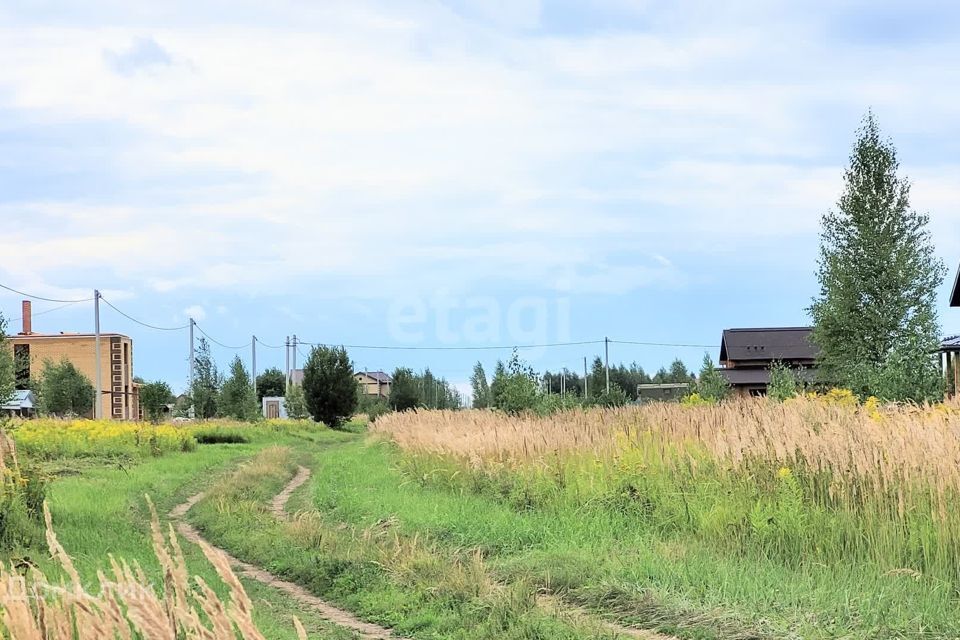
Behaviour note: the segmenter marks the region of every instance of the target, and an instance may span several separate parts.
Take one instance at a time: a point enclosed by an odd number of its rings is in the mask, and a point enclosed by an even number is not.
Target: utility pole
[[[297,368],[298,344],[298,340],[296,334],[294,334],[292,340],[292,352],[293,370],[295,371]]]
[[[588,383],[587,362],[587,358],[588,357],[584,356],[584,384],[583,393],[584,401],[588,396]]]
[[[609,363],[609,338],[606,336],[604,340],[605,344],[605,365],[606,387],[606,393],[610,393]]]
[[[96,391],[94,407],[94,418],[99,419],[103,417],[102,406],[103,395],[102,388],[101,338],[100,333],[100,299],[101,295],[99,290],[94,290],[94,297],[95,323],[95,336],[96,384]]]
[[[257,337],[253,334],[251,343],[252,353],[252,383],[254,395],[256,396],[257,390],[257,372],[256,353],[256,349]]]
[[[189,417],[193,418],[195,415],[195,407],[193,401],[194,392],[195,370],[194,330],[195,321],[192,316],[189,320],[189,337],[190,341],[189,354],[189,377],[191,405],[189,412]]]
[[[290,383],[290,338],[288,335],[285,340],[285,378],[286,382],[285,387],[285,393],[289,393]]]

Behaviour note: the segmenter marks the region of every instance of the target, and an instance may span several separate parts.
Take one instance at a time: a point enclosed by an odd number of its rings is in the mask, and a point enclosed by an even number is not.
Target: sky
[[[592,342],[524,350],[522,355],[537,369],[582,368],[584,359],[603,354],[603,338],[679,346],[610,344],[610,359],[655,369],[678,356],[695,369],[707,351],[716,359],[721,331],[732,326],[803,326],[814,293],[819,217],[836,205],[856,128],[869,108],[899,151],[902,173],[912,181],[912,206],[929,214],[936,249],[954,275],[960,251],[960,8],[939,2],[737,2],[616,0],[296,1],[5,1],[0,4],[0,147],[0,284],[58,301],[88,298],[96,287],[116,309],[156,327],[179,328],[191,318],[219,343],[212,351],[223,367],[238,352],[249,366],[251,336],[259,338],[258,368],[284,365],[282,342],[295,333],[302,342],[346,344],[358,369],[424,368],[463,386],[478,359],[490,370],[512,345]],[[134,338],[136,374],[183,388],[187,380],[188,332],[151,330],[103,306],[102,327]],[[34,331],[92,331],[93,305],[35,301]],[[0,309],[17,331],[21,296],[4,291]],[[941,293],[944,332],[960,332],[960,313],[946,307],[947,284]]]

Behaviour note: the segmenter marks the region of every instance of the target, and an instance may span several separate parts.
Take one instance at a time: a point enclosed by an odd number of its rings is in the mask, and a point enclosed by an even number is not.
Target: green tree
[[[667,378],[667,382],[674,383],[689,383],[692,377],[685,364],[678,357],[671,364]]]
[[[515,349],[508,363],[501,375],[501,380],[498,384],[498,393],[494,400],[496,408],[511,414],[518,414],[522,412],[531,410],[537,405],[539,382],[535,373],[530,366],[519,358],[519,353]],[[502,364],[498,362],[498,370],[502,369]]]
[[[286,381],[284,373],[276,367],[265,370],[257,377],[257,400],[259,404],[264,397],[283,397],[286,392]]]
[[[89,415],[94,407],[95,391],[93,385],[70,361],[65,358],[56,364],[48,360],[44,362],[41,376],[40,391],[41,410],[45,413],[58,416],[75,415]]]
[[[796,372],[779,361],[774,361],[771,366],[770,371],[770,377],[767,389],[767,393],[768,397],[778,402],[782,402],[797,395],[802,388],[800,381]]]
[[[490,389],[491,407],[498,407],[502,405],[503,401],[503,396],[507,379],[507,373],[506,368],[503,362],[498,360],[496,364],[493,377],[490,384]]]
[[[473,408],[489,408],[491,405],[491,396],[490,389],[484,369],[479,361],[475,364],[471,378],[472,395],[473,397],[472,404]]]
[[[293,384],[285,396],[284,405],[288,418],[296,420],[304,420],[310,417],[303,389],[299,384]]]
[[[220,390],[222,383],[222,378],[211,355],[209,344],[205,338],[200,337],[195,355],[194,379],[191,391],[191,396],[194,409],[195,417],[201,419],[209,419],[217,416]]]
[[[895,149],[890,141],[882,138],[873,114],[868,112],[857,135],[845,177],[845,187],[835,210],[823,215],[818,276],[821,290],[809,309],[814,325],[812,340],[820,349],[818,365],[824,382],[849,388],[862,397],[874,394],[890,400],[928,401],[942,398],[942,381],[935,354],[939,345],[940,331],[936,309],[936,293],[947,271],[936,255],[928,227],[928,216],[909,208],[910,182],[897,176],[898,162]]]
[[[218,415],[239,420],[253,420],[258,417],[259,413],[249,374],[239,356],[235,356],[230,366],[230,375],[222,385],[219,396]]]
[[[13,349],[10,345],[6,333],[7,321],[0,313],[0,404],[6,403],[13,397],[16,386],[16,372],[13,354]]]
[[[357,383],[354,377],[353,368],[346,351],[343,347],[330,347],[321,346],[312,348],[304,368],[303,389],[308,410],[314,419],[332,428],[339,428],[355,411],[358,403],[357,392]]]
[[[730,387],[727,380],[715,367],[708,352],[704,357],[700,373],[696,387],[696,391],[703,399],[713,401],[720,401],[726,398],[729,394]]]
[[[419,384],[414,375],[411,369],[404,367],[399,367],[392,374],[393,381],[390,392],[389,401],[390,407],[396,411],[405,411],[417,408],[421,404],[421,400]]]
[[[166,382],[160,381],[145,383],[141,385],[139,394],[140,400],[144,413],[148,420],[154,423],[158,423],[163,417],[165,407],[173,401],[173,394],[171,388]]]
[[[606,390],[606,370],[603,362],[600,357],[595,357],[591,367],[589,388],[590,396],[595,399],[599,398]]]

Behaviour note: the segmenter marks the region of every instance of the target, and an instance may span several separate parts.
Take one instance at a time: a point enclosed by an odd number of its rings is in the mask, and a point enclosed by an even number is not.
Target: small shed
[[[275,419],[280,418],[284,419],[288,417],[285,406],[285,398],[281,396],[265,396],[262,400],[262,414],[265,419]]]
[[[637,385],[637,403],[678,401],[689,394],[690,388],[689,383],[648,383]]]
[[[23,417],[33,417],[36,413],[36,398],[33,392],[29,390],[16,390],[12,398],[0,407],[0,411],[8,416]]]

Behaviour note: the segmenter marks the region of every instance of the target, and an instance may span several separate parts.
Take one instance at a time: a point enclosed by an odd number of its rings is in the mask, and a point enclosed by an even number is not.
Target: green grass
[[[455,490],[450,485],[436,486],[423,474],[413,480],[398,469],[410,467],[391,445],[352,443],[321,451],[312,491],[315,505],[327,518],[363,528],[389,518],[404,536],[431,540],[450,553],[482,548],[488,568],[503,582],[523,582],[564,594],[569,599],[620,620],[692,638],[773,637],[836,638],[951,638],[960,635],[960,611],[950,585],[867,563],[838,561],[825,565],[798,558],[786,563],[779,554],[766,554],[754,549],[721,548],[682,530],[665,530],[647,525],[642,515],[601,502],[529,504],[501,494]]]
[[[162,585],[162,578],[149,535],[149,513],[144,496],[149,495],[156,505],[162,521],[172,507],[208,485],[211,480],[275,441],[302,442],[303,437],[337,439],[337,434],[322,432],[305,436],[256,434],[252,443],[203,446],[192,452],[173,454],[136,463],[89,459],[48,462],[45,470],[56,474],[48,489],[48,501],[59,540],[72,556],[87,588],[97,592],[96,571],[107,567],[108,554],[140,564],[154,585]],[[292,615],[299,616],[312,637],[351,638],[355,635],[335,628],[314,613],[273,589],[247,579],[242,580],[255,604],[255,620],[267,638],[292,639],[296,637],[292,622]],[[227,591],[214,570],[195,546],[187,544],[184,551],[191,575],[199,575],[223,597]],[[60,568],[49,559],[45,547],[17,549],[2,555],[3,559],[34,564],[49,576],[57,576]]]
[[[439,553],[429,544],[394,535],[390,522],[375,523],[364,529],[344,527],[313,512],[301,515],[286,523],[277,521],[264,506],[293,475],[297,462],[311,464],[314,458],[302,447],[300,453],[268,451],[218,484],[216,489],[191,512],[191,520],[208,538],[246,560],[261,565],[372,622],[390,627],[403,637],[444,638],[566,639],[612,637],[594,625],[575,624],[552,617],[536,606],[534,587],[519,581],[507,586],[494,584],[480,559],[472,553]],[[355,448],[348,445],[315,449],[324,459]],[[324,465],[316,472],[326,474]]]

